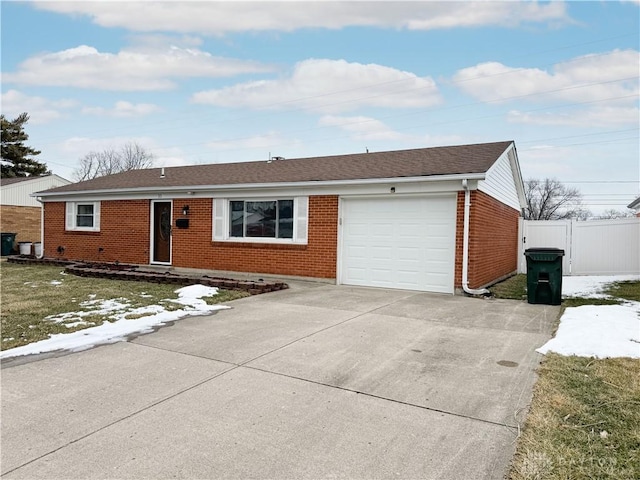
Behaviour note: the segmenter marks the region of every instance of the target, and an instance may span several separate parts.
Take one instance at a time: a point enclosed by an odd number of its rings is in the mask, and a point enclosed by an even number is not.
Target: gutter
[[[211,193],[221,190],[242,190],[265,189],[300,188],[352,186],[386,184],[393,183],[397,184],[419,182],[434,182],[467,180],[484,180],[486,176],[485,172],[474,174],[451,174],[407,177],[374,178],[360,179],[307,181],[295,182],[260,183],[212,185],[185,185],[167,186],[157,185],[145,187],[114,189],[76,190],[50,192],[46,191],[36,192],[29,196],[40,197],[42,201],[46,201],[50,198],[63,197],[97,195],[145,194],[170,193],[204,192]]]
[[[469,288],[468,277],[469,247],[469,233],[470,211],[470,192],[468,186],[468,178],[462,178],[462,186],[465,193],[464,214],[463,241],[462,280],[462,285],[464,292],[470,295],[485,295],[491,293],[486,289],[473,289]]]

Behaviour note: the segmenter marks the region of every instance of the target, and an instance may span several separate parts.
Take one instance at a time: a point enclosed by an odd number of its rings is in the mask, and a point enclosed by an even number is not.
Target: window
[[[307,221],[308,197],[293,197],[295,198],[242,200],[232,199],[213,199],[214,206],[213,239],[217,241],[238,241],[307,244]]]
[[[275,200],[273,201],[230,201],[230,224],[229,237],[235,237],[281,238],[286,239],[293,239],[293,200]]]
[[[67,202],[66,207],[66,230],[89,231],[100,231],[100,223],[99,219],[100,215],[100,202]]]

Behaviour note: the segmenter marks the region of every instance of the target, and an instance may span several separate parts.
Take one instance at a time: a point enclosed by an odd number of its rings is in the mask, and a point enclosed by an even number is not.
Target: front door
[[[152,261],[158,263],[171,263],[171,247],[172,203],[169,201],[157,201],[152,203],[153,208],[152,217],[152,238],[153,250]]]

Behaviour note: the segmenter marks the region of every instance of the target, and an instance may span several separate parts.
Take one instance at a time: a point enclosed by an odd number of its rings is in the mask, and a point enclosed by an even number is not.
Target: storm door
[[[171,263],[171,245],[172,203],[169,201],[156,201],[152,203],[152,251],[152,263]]]

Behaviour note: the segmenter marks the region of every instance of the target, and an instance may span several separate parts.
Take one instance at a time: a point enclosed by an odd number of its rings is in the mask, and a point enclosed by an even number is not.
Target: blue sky
[[[155,166],[262,160],[270,155],[290,158],[508,140],[515,140],[524,178],[553,177],[581,190],[587,207],[597,214],[608,208],[622,209],[640,194],[639,102],[640,48],[640,1],[567,2],[105,2],[2,2],[2,113],[11,118],[26,110],[30,115],[29,144],[43,151],[39,158],[56,173],[71,180],[82,155],[136,140],[155,155]]]

